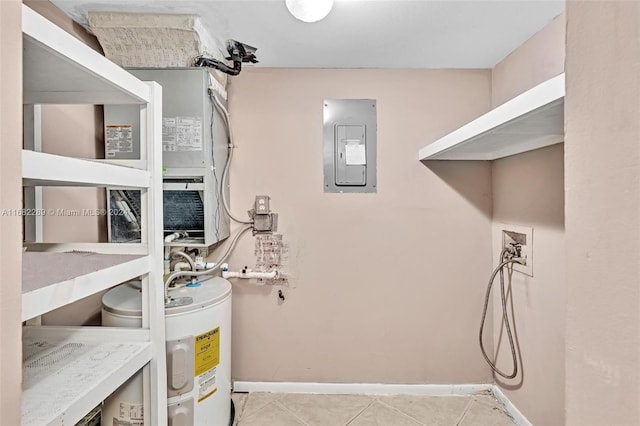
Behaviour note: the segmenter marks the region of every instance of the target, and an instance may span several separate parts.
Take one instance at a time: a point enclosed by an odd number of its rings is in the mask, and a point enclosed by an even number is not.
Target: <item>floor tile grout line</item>
[[[399,413],[413,420],[422,426],[426,426],[426,425],[417,419],[397,408],[393,406],[378,399],[377,399],[379,403],[398,412]]]
[[[251,393],[247,393],[247,395],[240,404],[241,410],[238,414],[237,419],[238,425],[242,421],[252,419],[262,413],[268,407],[273,404],[277,408],[284,410],[285,413],[290,415],[303,426],[311,426],[308,423],[287,407],[282,403],[284,393],[269,393],[273,397],[267,403],[259,406],[254,412],[247,416],[245,412],[246,405],[250,402]],[[473,394],[466,405],[462,413],[455,424],[457,426],[462,426],[467,419],[471,419],[470,415],[470,411],[474,403],[485,407],[499,410],[501,414],[505,415],[513,426],[517,424],[505,409],[504,404],[493,395]],[[372,399],[361,410],[343,425],[346,426],[350,425],[377,402],[382,406],[392,410],[413,421],[418,425],[424,426],[426,425],[411,415],[381,399],[388,395],[373,395],[359,394]]]
[[[238,423],[244,411],[244,407],[249,397],[249,393],[245,393],[244,397],[238,397],[241,401],[238,408],[238,406],[235,407],[235,413],[236,423]],[[234,403],[235,405],[235,400]]]
[[[256,414],[261,411],[268,406],[275,402],[279,399],[282,394],[271,394],[274,395],[280,395],[280,396],[275,397],[274,399],[259,407],[252,413],[246,416],[246,418],[248,418],[252,417]],[[245,403],[243,407],[244,408],[249,401],[249,400],[251,393],[248,393]],[[243,421],[245,417],[243,416]]]
[[[280,401],[277,400],[273,402],[275,403],[283,409],[288,413],[290,414],[304,425],[307,426],[309,426],[307,422],[302,419],[292,411],[288,409],[285,405],[280,402]]]
[[[488,395],[492,400],[492,404],[490,405],[483,401],[478,398],[478,403],[487,407],[494,409],[498,409],[502,414],[510,419],[512,423],[516,424],[516,422],[512,415],[506,408],[502,401],[500,401],[492,392]]]
[[[253,417],[257,414],[261,412],[263,410],[268,406],[275,402],[276,401],[271,401],[266,404],[255,410],[255,411],[248,415],[242,417],[242,418],[238,420],[246,420]]]
[[[371,397],[371,401],[362,409],[354,416],[349,420],[346,422],[344,426],[348,426],[373,404],[375,403],[377,399],[376,398],[371,396],[372,395],[364,395],[370,397]]]
[[[469,401],[466,406],[456,423],[456,426],[461,426],[461,425],[465,418],[471,406],[475,400],[475,396],[473,396]]]
[[[511,416],[502,402],[495,397],[495,396],[491,394],[492,395],[487,395],[492,399],[491,404],[489,404],[480,399],[477,399],[477,402],[480,404],[494,409],[497,408],[504,414],[511,418]]]

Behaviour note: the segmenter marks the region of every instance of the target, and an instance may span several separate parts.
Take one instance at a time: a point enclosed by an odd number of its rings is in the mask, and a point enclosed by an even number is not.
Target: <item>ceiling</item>
[[[50,0],[79,23],[86,24],[87,11],[186,13],[198,15],[211,35],[220,40],[235,39],[258,48],[257,55],[260,62],[257,66],[274,67],[362,68],[491,68],[565,9],[563,0],[335,0],[333,9],[324,20],[311,24],[298,21],[289,14],[284,0],[176,0],[170,1],[148,0]]]

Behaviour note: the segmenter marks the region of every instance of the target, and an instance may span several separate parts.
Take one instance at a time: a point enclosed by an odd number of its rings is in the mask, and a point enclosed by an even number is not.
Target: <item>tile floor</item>
[[[511,426],[516,425],[505,411],[503,406],[489,394],[481,394],[470,396],[427,396],[405,395],[383,396],[355,395],[287,394],[258,393],[234,393],[233,398],[236,409],[236,426],[421,426]]]

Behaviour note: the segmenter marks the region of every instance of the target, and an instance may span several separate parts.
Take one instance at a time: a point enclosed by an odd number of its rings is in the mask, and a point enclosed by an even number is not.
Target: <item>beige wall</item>
[[[63,12],[55,6],[48,0],[23,0],[23,3],[63,29],[86,44],[93,49],[101,53],[102,51],[100,45],[95,37],[87,32],[81,25],[76,23],[72,20]]]
[[[237,148],[231,174],[232,209],[238,214],[251,206],[255,194],[271,194],[273,209],[280,213],[280,231],[290,246],[291,287],[283,289],[287,300],[279,304],[276,289],[235,282],[233,313],[233,376],[235,380],[412,383],[485,383],[491,378],[477,348],[477,330],[483,295],[483,282],[491,264],[490,229],[491,213],[490,164],[481,162],[451,162],[423,165],[417,159],[417,149],[490,108],[490,74],[488,70],[306,70],[249,68],[231,82],[230,107]],[[323,193],[322,156],[322,103],[325,98],[372,98],[377,100],[378,145],[377,194],[327,194]],[[252,237],[245,237],[229,263],[236,268],[254,262]]]
[[[500,246],[498,234],[501,223],[533,227],[533,278],[515,271],[511,280],[511,293],[519,351],[522,361],[521,370],[516,379],[506,380],[496,375],[496,382],[515,405],[534,425],[545,426],[563,425],[564,421],[564,323],[566,305],[565,288],[565,262],[563,145],[560,144],[495,161],[493,165],[494,261],[497,265]],[[501,328],[500,315],[499,282],[497,278],[494,287],[494,342],[501,342],[499,352],[499,367],[504,371],[511,371],[512,361],[506,334]]]
[[[640,100],[640,2],[567,2],[567,72],[565,161],[567,254],[566,387],[567,426],[603,426],[640,425],[640,271],[638,260],[640,249]]]
[[[511,280],[512,300],[520,355],[522,360],[521,372],[514,380],[506,380],[496,375],[496,382],[515,405],[533,424],[543,426],[556,426],[564,423],[564,362],[565,276],[564,188],[563,143],[549,147],[497,160],[492,163],[492,178],[494,238],[493,257],[497,265],[501,241],[501,223],[533,227],[533,278],[515,272]],[[565,49],[565,15],[560,15],[516,50],[495,66],[492,72],[492,99],[495,106],[564,71]],[[501,327],[500,316],[499,282],[496,278],[494,296],[494,342],[501,342],[497,350],[499,365],[503,371],[511,371],[511,356],[506,334]]]
[[[22,98],[22,58],[21,2],[13,0],[2,0],[0,4],[0,80],[0,209],[21,209],[21,182]],[[21,368],[21,245],[22,236],[21,216],[1,214],[0,219],[0,308],[0,416],[2,424],[13,425],[20,424]]]
[[[556,18],[496,65],[492,71],[492,105],[495,107],[550,78],[560,74],[564,71],[565,53],[565,38],[566,16],[562,14]]]

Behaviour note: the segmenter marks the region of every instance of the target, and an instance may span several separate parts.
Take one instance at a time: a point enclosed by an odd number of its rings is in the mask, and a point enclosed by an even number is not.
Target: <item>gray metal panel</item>
[[[376,101],[367,99],[326,99],[323,106],[323,136],[324,192],[367,193],[376,192],[377,142]]]
[[[204,239],[191,240],[183,245],[208,247],[229,236],[230,228],[230,220],[224,215],[219,194],[223,168],[228,154],[228,137],[222,116],[215,108],[208,92],[210,73],[204,68],[131,68],[127,70],[141,80],[158,82],[163,88],[163,178],[198,178],[204,183],[204,189],[201,193],[204,207]],[[105,126],[114,125],[132,125],[133,152],[111,152],[107,159],[140,159],[140,108],[126,105],[107,105],[105,109]],[[176,121],[182,117],[183,124],[176,125]],[[173,226],[171,230],[166,229],[166,234],[175,230]],[[229,200],[228,188],[224,189]],[[187,142],[180,146],[177,141]],[[192,208],[188,204],[184,208]]]
[[[212,106],[209,100],[208,92],[209,82],[209,72],[203,68],[162,69],[129,68],[128,71],[143,81],[157,81],[163,88],[163,120],[179,117],[186,118],[192,118],[200,120],[200,144],[195,143],[190,146],[186,145],[181,147],[178,151],[167,150],[167,141],[163,137],[163,166],[167,168],[172,167],[184,167],[195,168],[206,167],[207,159],[211,158],[211,144],[206,142],[211,141],[211,116]],[[182,135],[186,138],[195,139],[189,135]]]

